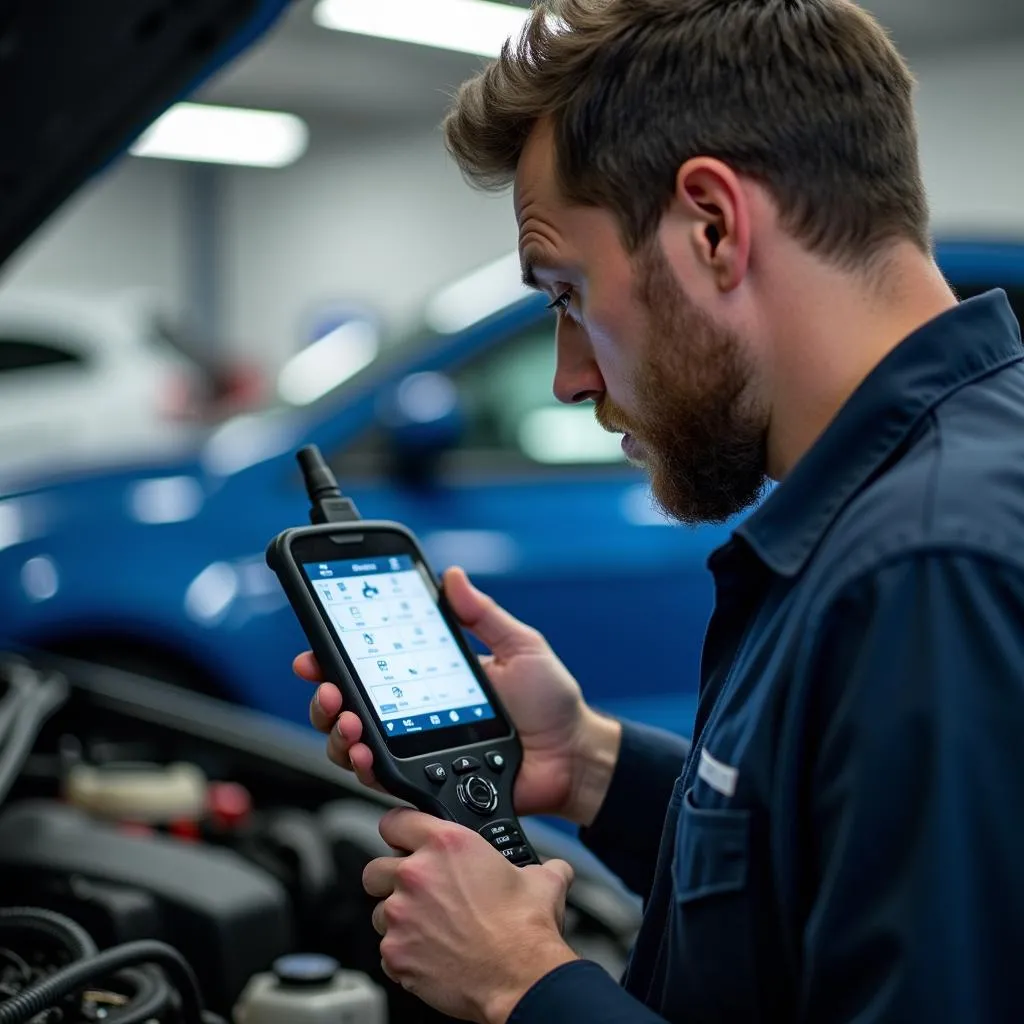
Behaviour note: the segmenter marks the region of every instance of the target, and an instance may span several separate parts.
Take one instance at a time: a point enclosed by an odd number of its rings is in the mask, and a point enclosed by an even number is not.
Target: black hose
[[[129,968],[118,973],[112,980],[119,983],[124,982],[131,988],[133,994],[129,1003],[111,1011],[105,1019],[107,1024],[141,1024],[154,1018],[159,1018],[173,998],[172,990],[164,978],[155,968],[151,967]]]
[[[130,966],[149,963],[156,963],[165,970],[173,987],[179,994],[183,1024],[202,1024],[202,997],[194,974],[188,963],[176,949],[164,943],[153,940],[139,940],[105,950],[90,958],[72,964],[0,1005],[0,1024],[24,1024],[45,1009],[78,990],[93,979],[102,978]]]
[[[69,693],[68,682],[61,676],[55,675],[37,683],[22,700],[16,716],[10,725],[4,742],[0,747],[0,804],[4,800],[17,778],[43,725],[50,715],[64,703]]]
[[[76,961],[97,955],[97,947],[90,935],[78,923],[63,915],[42,908],[26,907],[14,907],[12,908],[0,908],[0,935],[10,932],[29,932],[45,936],[58,942],[69,954],[72,960]]]
[[[23,663],[13,662],[2,667],[8,685],[4,694],[0,701],[0,746],[1,748],[12,723],[16,720],[36,681],[34,674]]]

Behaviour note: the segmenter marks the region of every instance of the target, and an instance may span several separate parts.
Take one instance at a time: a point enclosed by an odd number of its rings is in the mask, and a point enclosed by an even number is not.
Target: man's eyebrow
[[[522,282],[524,286],[537,290],[539,287],[535,273],[536,262],[531,258],[527,256],[522,262]]]
[[[522,283],[527,287],[537,290],[544,290],[536,278],[536,272],[540,269],[554,268],[554,262],[547,259],[540,255],[528,256],[523,257],[521,265],[522,269]]]

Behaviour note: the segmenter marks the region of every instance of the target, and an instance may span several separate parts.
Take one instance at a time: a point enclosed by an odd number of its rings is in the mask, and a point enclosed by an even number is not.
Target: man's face
[[[558,194],[550,133],[537,129],[525,148],[515,181],[520,257],[529,280],[558,301],[556,396],[564,402],[594,401],[596,418],[605,429],[623,433],[626,457],[648,470],[655,499],[669,515],[685,523],[720,522],[755,503],[765,486],[767,415],[755,399],[756,371],[744,340],[715,321],[688,296],[656,236],[630,256],[622,245],[614,217],[608,211],[568,205]]]

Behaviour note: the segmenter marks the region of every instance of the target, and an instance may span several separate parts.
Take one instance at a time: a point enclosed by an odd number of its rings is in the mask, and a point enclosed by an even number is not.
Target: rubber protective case
[[[443,601],[440,583],[426,561],[413,534],[401,524],[385,521],[358,521],[287,529],[271,541],[266,552],[267,564],[277,576],[327,679],[340,687],[346,709],[354,711],[363,724],[363,740],[373,753],[375,775],[388,792],[425,812],[465,825],[478,831],[501,822],[509,822],[514,830],[521,830],[513,809],[512,790],[522,759],[522,749],[509,716],[489,686],[491,703],[510,726],[508,736],[441,749],[410,757],[396,757],[387,746],[373,710],[352,677],[292,550],[297,540],[344,534],[393,533],[412,548],[420,562],[427,567]],[[491,781],[497,792],[497,806],[492,812],[482,813],[469,810],[456,795],[460,778],[451,766],[457,757],[470,757],[480,761],[480,768],[472,773]],[[425,766],[441,762],[448,775],[441,786],[428,780]],[[505,761],[501,771],[490,768],[483,755],[497,752]],[[519,863],[538,862],[524,835],[520,843],[529,850],[530,858]]]

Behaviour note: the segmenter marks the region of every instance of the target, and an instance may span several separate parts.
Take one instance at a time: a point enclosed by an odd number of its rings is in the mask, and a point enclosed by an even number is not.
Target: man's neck
[[[809,257],[801,272],[775,282],[772,379],[768,382],[773,401],[768,443],[770,477],[781,480],[825,430],[836,414],[872,370],[910,334],[956,305],[956,298],[934,263],[910,244],[899,244],[871,279],[860,280]]]

